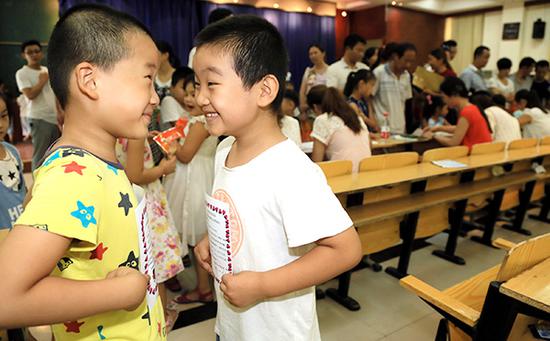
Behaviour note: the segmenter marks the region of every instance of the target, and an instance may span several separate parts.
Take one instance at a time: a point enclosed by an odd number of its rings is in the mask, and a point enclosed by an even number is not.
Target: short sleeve
[[[32,85],[31,81],[27,76],[26,78],[25,72],[21,69],[16,72],[16,81],[19,91],[23,92],[21,91],[24,89],[32,87]]]
[[[80,156],[76,155],[60,158],[61,149],[52,154],[35,174],[35,181],[32,191],[32,198],[17,221],[15,225],[25,225],[34,227],[72,239],[71,251],[88,251],[94,249],[97,243],[98,224],[101,218],[101,214],[104,197],[101,183],[100,171],[89,155]]]
[[[298,247],[312,243],[323,238],[334,236],[353,226],[352,221],[328,185],[325,177],[320,168],[309,160],[305,160],[299,172],[294,172],[292,176],[285,177],[284,185],[279,186],[277,198],[289,247]]]
[[[179,110],[177,101],[171,96],[166,96],[161,103],[160,111],[161,121],[163,123],[173,122],[177,121],[180,117],[178,113]]]
[[[464,83],[466,87],[466,89],[471,89],[472,85],[472,81],[471,77],[467,72],[463,72],[460,76],[460,78]]]
[[[316,117],[313,124],[312,131],[310,135],[311,137],[316,139],[327,146],[330,139],[331,131],[330,133],[329,121],[326,114]]]

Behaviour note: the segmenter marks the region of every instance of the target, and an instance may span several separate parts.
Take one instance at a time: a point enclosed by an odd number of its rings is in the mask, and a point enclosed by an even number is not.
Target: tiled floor
[[[361,303],[362,309],[356,312],[349,311],[327,298],[318,301],[318,312],[322,338],[326,341],[355,341],[386,340],[390,341],[413,340],[433,340],[440,316],[413,294],[400,287],[399,281],[383,272],[375,273],[368,269],[353,273],[350,294]],[[473,242],[465,238],[459,240],[457,254],[464,257],[467,263],[465,266],[454,265],[430,254],[433,250],[444,246],[447,234],[440,234],[430,239],[431,245],[413,253],[409,272],[437,288],[443,289],[501,262],[505,251],[490,248]],[[184,340],[214,341],[214,318],[203,322],[173,331],[169,335],[168,341]],[[526,219],[524,226],[536,235],[550,232],[550,225]],[[495,237],[502,237],[514,242],[518,242],[528,237],[498,228],[495,232]],[[190,270],[182,274],[182,281],[192,286],[193,278]],[[392,259],[382,264],[384,267],[397,265],[397,259]],[[323,285],[323,288],[335,287],[335,280]],[[40,337],[39,340],[49,340],[48,336]]]

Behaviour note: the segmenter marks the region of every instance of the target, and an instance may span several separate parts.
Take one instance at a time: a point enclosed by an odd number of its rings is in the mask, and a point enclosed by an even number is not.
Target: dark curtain
[[[199,24],[200,10],[198,1],[194,0],[82,0],[59,0],[59,7],[60,15],[73,6],[85,3],[93,3],[106,5],[121,11],[132,15],[139,19],[151,32],[155,40],[164,40],[171,44],[175,53],[182,65],[186,65],[189,52],[193,45],[193,38],[198,32],[200,28]]]
[[[208,14],[214,9],[222,7],[230,9],[234,14],[252,14],[260,16],[266,19],[277,27],[281,33],[285,41],[290,60],[289,67],[296,90],[298,92],[303,73],[306,67],[311,65],[308,55],[308,47],[312,44],[318,44],[326,50],[327,54],[327,64],[333,63],[335,48],[335,21],[334,17],[322,16],[311,14],[291,12],[287,12],[279,10],[240,5],[215,4],[207,1],[199,1],[202,16],[200,20],[201,27],[204,27],[207,22]]]
[[[208,14],[214,9],[221,7],[228,8],[236,14],[252,14],[264,17],[276,26],[280,31],[285,41],[289,54],[290,61],[289,70],[292,74],[292,80],[298,92],[303,72],[310,63],[307,49],[310,44],[317,43],[327,51],[327,60],[329,64],[334,60],[335,42],[335,36],[334,17],[319,16],[312,14],[284,12],[280,10],[259,8],[242,5],[219,5],[205,1],[189,0],[59,0],[60,15],[76,4],[93,3],[104,4],[132,15],[139,19],[149,28],[155,39],[160,40],[165,40],[173,46],[175,52],[183,65],[187,64],[188,54],[193,45],[193,38],[207,23]]]

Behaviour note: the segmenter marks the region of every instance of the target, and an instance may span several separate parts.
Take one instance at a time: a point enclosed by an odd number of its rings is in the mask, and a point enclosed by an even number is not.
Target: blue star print
[[[110,164],[108,164],[107,168],[112,171],[113,171],[115,175],[118,175],[118,169],[112,165]]]
[[[43,166],[47,166],[53,162],[55,160],[60,158],[60,153],[61,152],[57,151],[49,157],[43,164]]]
[[[85,206],[82,202],[78,200],[77,203],[78,209],[72,212],[71,213],[72,216],[80,220],[84,228],[88,227],[90,223],[95,224],[97,224],[97,222],[93,215],[94,213],[94,207],[92,206]]]

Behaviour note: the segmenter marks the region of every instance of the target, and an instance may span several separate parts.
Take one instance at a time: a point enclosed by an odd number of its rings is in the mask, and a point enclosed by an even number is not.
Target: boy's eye
[[[152,80],[152,76],[151,75],[148,75],[144,77],[147,78],[151,80]]]

